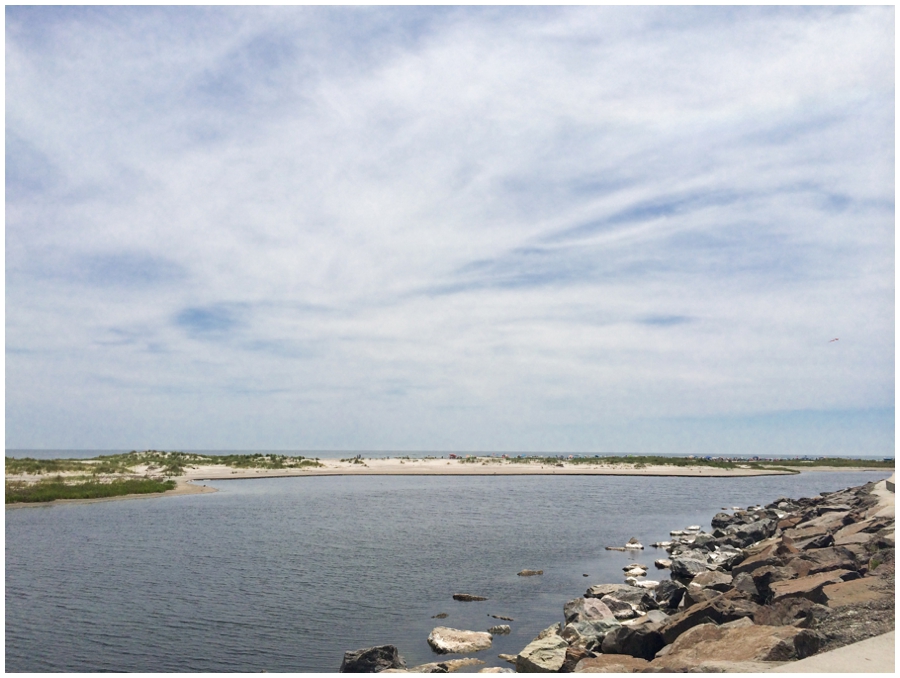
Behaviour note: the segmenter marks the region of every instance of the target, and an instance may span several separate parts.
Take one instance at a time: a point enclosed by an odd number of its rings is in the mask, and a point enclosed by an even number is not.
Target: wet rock
[[[440,613],[435,615],[434,615],[430,618],[437,619],[443,619],[448,617],[448,613]]]
[[[489,628],[487,632],[492,635],[507,635],[511,633],[511,629],[509,625],[496,625]]]
[[[491,635],[486,632],[479,632],[455,629],[447,627],[437,627],[432,630],[427,639],[428,643],[434,651],[442,654],[453,653],[464,653],[473,652],[490,648],[492,644]]]
[[[599,620],[609,620],[614,619],[614,615],[612,611],[601,599],[593,598],[587,598],[581,597],[568,602],[564,606],[564,617],[567,623],[582,621]]]
[[[550,672],[559,672],[565,662],[568,645],[564,639],[557,635],[551,635],[536,639],[526,646],[516,657],[516,672],[521,673]]]
[[[381,672],[388,669],[405,669],[406,665],[396,646],[392,645],[382,645],[345,652],[339,672],[358,673],[368,673]]]
[[[513,618],[506,616],[497,615],[493,614],[488,615],[495,619],[497,619],[505,621],[515,621]]]
[[[538,570],[526,569],[517,573],[517,576],[532,576],[543,575],[543,570]]]
[[[503,660],[511,663],[515,664],[516,660],[516,655],[506,654],[501,654],[498,654],[498,657]]]
[[[671,567],[672,561],[669,559],[657,559],[654,563],[655,567],[659,569],[667,569]]]
[[[463,593],[458,593],[451,596],[454,600],[467,602],[472,601],[484,601],[488,600],[486,597],[475,595]]]

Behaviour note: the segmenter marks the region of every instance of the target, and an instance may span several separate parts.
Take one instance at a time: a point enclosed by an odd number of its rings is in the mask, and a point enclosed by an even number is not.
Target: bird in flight
[[[831,343],[834,342],[839,341],[839,338],[835,338],[831,340],[827,343]]]

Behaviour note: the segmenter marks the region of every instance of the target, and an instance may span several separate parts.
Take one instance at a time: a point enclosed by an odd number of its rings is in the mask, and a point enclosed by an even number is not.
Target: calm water
[[[518,652],[539,630],[561,619],[563,602],[581,595],[589,584],[622,581],[621,568],[635,556],[603,550],[636,536],[646,544],[666,537],[669,530],[707,521],[723,506],[766,503],[782,496],[806,496],[881,479],[890,473],[838,473],[735,479],[697,479],[614,477],[319,477],[207,482],[221,490],[215,494],[6,510],[6,671],[27,671],[337,671],[345,650],[383,643],[395,643],[410,665],[437,660],[424,639],[436,624],[483,631],[495,621],[489,613],[514,617],[512,636],[497,636],[492,649],[476,654],[490,665],[505,665],[496,654]],[[455,591],[486,595],[487,602],[457,603],[450,598]],[[544,569],[542,577],[516,577],[522,568]],[[636,558],[649,564],[658,555],[650,548]],[[443,611],[450,616],[442,621],[430,618]]]

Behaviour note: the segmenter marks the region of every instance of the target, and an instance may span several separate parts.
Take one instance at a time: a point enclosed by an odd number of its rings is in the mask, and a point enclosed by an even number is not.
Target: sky
[[[217,449],[852,455],[894,456],[894,8],[569,7],[36,7],[6,7],[6,429],[7,449]]]

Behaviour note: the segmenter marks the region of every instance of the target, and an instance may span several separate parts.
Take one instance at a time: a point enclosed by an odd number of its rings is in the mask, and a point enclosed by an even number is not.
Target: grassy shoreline
[[[89,480],[85,482],[67,483],[60,477],[41,480],[37,482],[6,481],[5,504],[28,503],[43,503],[59,500],[108,498],[128,495],[160,493],[173,490],[177,483],[173,480],[161,480],[150,478],[117,479],[107,482],[101,482],[97,480]]]

